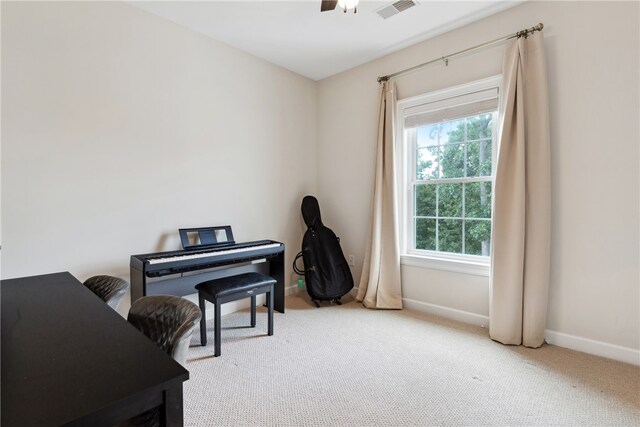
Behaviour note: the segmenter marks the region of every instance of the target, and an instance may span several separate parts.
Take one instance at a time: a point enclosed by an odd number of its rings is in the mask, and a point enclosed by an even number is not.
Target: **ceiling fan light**
[[[359,0],[338,0],[338,3],[339,7],[343,9],[346,14],[347,9],[348,10],[353,9],[355,14]]]

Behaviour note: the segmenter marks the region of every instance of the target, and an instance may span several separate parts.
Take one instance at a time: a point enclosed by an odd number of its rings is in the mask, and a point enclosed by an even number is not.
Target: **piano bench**
[[[273,335],[273,321],[274,287],[276,280],[269,276],[254,272],[241,274],[207,281],[194,286],[198,292],[199,305],[202,313],[200,324],[200,331],[201,345],[205,346],[207,342],[206,329],[206,300],[215,305],[214,326],[214,356],[221,356],[221,305],[225,303],[251,297],[251,328],[256,326],[256,296],[266,292],[268,312],[268,336]]]

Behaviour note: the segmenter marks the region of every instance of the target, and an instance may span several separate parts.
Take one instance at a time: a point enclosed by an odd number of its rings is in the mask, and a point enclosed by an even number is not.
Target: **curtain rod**
[[[527,37],[537,31],[541,31],[544,27],[543,23],[540,23],[536,26],[522,30],[512,34],[490,41],[450,54],[397,72],[387,75],[378,77],[377,80],[379,83],[390,79],[413,71],[423,67],[437,62],[442,61],[447,65],[450,58],[478,49],[500,42],[514,38]]]

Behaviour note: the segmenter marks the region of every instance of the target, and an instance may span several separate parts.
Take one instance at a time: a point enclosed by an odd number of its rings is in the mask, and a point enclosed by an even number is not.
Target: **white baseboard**
[[[586,338],[550,330],[545,330],[545,339],[547,343],[558,346],[619,361],[636,365],[640,365],[640,350],[630,348]]]
[[[636,365],[640,365],[640,350],[630,348],[550,330],[545,330],[545,337],[546,342],[553,345],[578,351],[615,360]],[[404,307],[408,309],[427,313],[473,325],[484,327],[488,327],[489,323],[489,317],[465,311],[423,302],[415,300],[403,298]]]
[[[461,310],[410,299],[406,298],[403,298],[403,307],[408,309],[431,314],[465,323],[483,327],[488,327],[489,317]]]

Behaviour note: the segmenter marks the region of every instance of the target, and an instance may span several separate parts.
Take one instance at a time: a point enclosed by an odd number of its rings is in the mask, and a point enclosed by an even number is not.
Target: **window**
[[[474,83],[405,100],[398,102],[398,115],[402,152],[401,204],[403,212],[403,255],[409,256],[488,265],[490,252],[493,177],[497,137],[499,78],[495,77]]]

